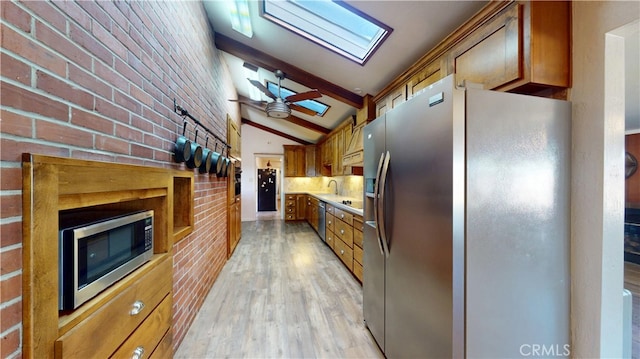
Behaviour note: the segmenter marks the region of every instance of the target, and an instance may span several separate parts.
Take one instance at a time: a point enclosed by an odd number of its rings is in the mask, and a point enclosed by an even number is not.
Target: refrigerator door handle
[[[382,175],[380,187],[380,200],[378,203],[381,209],[378,210],[380,219],[379,223],[380,227],[381,238],[384,250],[387,258],[388,258],[390,253],[389,246],[386,234],[385,221],[386,217],[385,208],[385,203],[386,182],[389,168],[390,158],[390,154],[387,150],[381,176]]]
[[[379,198],[379,189],[380,179],[382,172],[385,157],[385,153],[383,152],[380,157],[379,163],[377,171],[375,180],[374,197],[374,203],[373,207],[376,232],[376,237],[380,251],[381,255],[385,255],[381,241],[380,227],[379,224],[380,220],[378,208]]]

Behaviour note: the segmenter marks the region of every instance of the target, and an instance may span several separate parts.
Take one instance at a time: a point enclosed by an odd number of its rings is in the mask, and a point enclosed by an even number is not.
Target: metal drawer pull
[[[138,346],[133,352],[132,359],[142,359],[143,357],[144,352],[144,348],[142,346]]]
[[[340,230],[341,234],[344,234],[344,230],[342,229]]]
[[[142,311],[145,306],[145,304],[141,301],[135,301],[132,306],[132,308],[130,312],[130,315],[133,316],[138,314]]]
[[[340,250],[342,256],[344,254],[344,250]]]

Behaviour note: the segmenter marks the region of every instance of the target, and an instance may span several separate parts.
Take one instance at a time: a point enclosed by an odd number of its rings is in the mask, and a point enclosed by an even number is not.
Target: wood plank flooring
[[[362,309],[362,288],[339,260],[305,222],[269,221],[243,222],[242,237],[232,257],[220,273],[195,320],[177,351],[174,358],[384,358],[363,322]]]
[[[624,287],[632,292],[633,297],[632,306],[632,359],[640,359],[640,265],[633,264],[625,261]]]

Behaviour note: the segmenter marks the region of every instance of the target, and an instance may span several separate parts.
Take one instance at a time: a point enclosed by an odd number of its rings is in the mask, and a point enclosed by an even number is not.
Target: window
[[[324,116],[324,115],[330,106],[322,103],[315,100],[309,99],[311,100],[306,100],[295,102],[295,104],[308,109],[317,113],[317,116]],[[268,81],[267,82],[267,89],[277,97],[278,95],[278,84]],[[287,88],[281,86],[280,90],[280,94],[283,99],[291,95],[297,94],[297,93]]]
[[[322,0],[264,0],[261,9],[261,16],[285,28],[349,59],[363,65],[392,31],[391,28],[340,1]]]

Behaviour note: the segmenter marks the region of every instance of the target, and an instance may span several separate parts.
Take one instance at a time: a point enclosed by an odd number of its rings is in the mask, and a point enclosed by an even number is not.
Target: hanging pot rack
[[[183,118],[187,117],[194,121],[195,125],[203,129],[217,140],[217,142],[223,144],[227,149],[227,153],[232,147],[224,140],[217,135],[212,131],[205,126],[188,112],[187,110],[177,104],[174,97],[174,112],[183,117]]]

